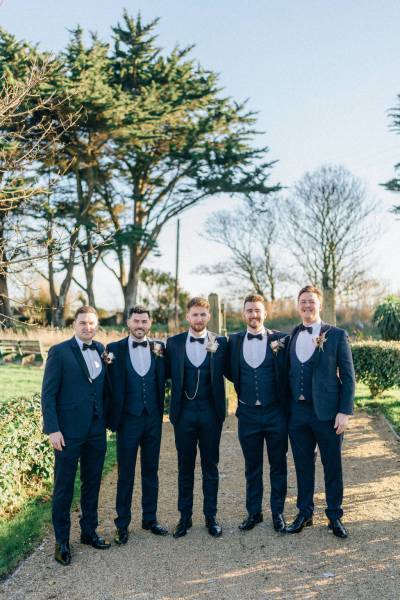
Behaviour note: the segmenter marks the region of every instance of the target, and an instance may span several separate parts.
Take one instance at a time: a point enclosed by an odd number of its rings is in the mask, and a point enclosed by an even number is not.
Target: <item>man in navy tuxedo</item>
[[[355,383],[355,377],[351,351],[347,335],[345,331],[321,321],[322,292],[316,287],[309,285],[300,290],[298,297],[298,311],[303,323],[295,328],[290,337],[288,356],[288,369],[291,397],[290,408],[289,435],[296,469],[298,493],[297,500],[298,514],[294,521],[287,529],[287,533],[299,533],[304,527],[313,525],[314,504],[313,500],[315,472],[316,446],[318,446],[324,471],[328,524],[329,529],[338,538],[347,538],[347,532],[341,521],[342,514],[343,484],[341,456],[343,433],[348,425],[349,415],[353,414]]]
[[[244,299],[243,316],[247,329],[230,336],[228,344],[229,356],[227,371],[228,378],[233,381],[238,400],[237,410],[239,439],[245,460],[246,494],[246,507],[248,515],[238,528],[243,531],[248,531],[263,520],[262,506],[263,490],[263,463],[264,441],[266,444],[270,468],[270,481],[271,487],[270,502],[274,529],[279,532],[285,532],[284,507],[287,490],[287,464],[288,434],[287,429],[285,360],[288,335],[278,331],[272,331],[265,328],[264,323],[266,315],[264,298],[257,294],[251,294]]]
[[[108,426],[117,433],[117,447],[118,475],[116,505],[117,516],[115,520],[116,530],[115,541],[118,545],[125,544],[128,540],[128,529],[131,519],[131,508],[137,453],[140,446],[142,493],[142,528],[156,535],[167,535],[167,530],[158,523],[156,514],[158,497],[158,473],[165,389],[164,345],[148,338],[152,323],[150,312],[146,307],[138,305],[130,309],[127,324],[131,335],[119,341],[111,343],[107,346],[110,381],[112,390],[108,418]]]
[[[210,319],[209,303],[205,298],[196,297],[188,302],[186,318],[190,326],[189,331],[174,336],[168,339],[166,348],[167,372],[172,381],[172,389],[170,407],[170,420],[174,427],[178,461],[178,507],[181,517],[174,533],[175,539],[184,536],[192,525],[193,495],[194,475],[197,447],[200,451],[204,499],[203,506],[206,526],[211,536],[218,537],[222,534],[222,529],[216,519],[219,476],[218,470],[220,438],[225,414],[225,393],[223,376],[224,372],[227,346],[227,339],[207,331],[207,325]]]
[[[71,563],[71,553],[69,544],[70,526],[70,511],[78,462],[80,460],[81,494],[81,542],[99,549],[109,548],[111,544],[97,535],[96,530],[98,523],[97,513],[99,492],[106,448],[106,434],[105,419],[107,395],[106,390],[106,368],[102,361],[104,349],[103,345],[93,340],[98,324],[97,314],[94,308],[86,305],[77,310],[74,320],[74,337],[50,348],[46,364],[42,389],[42,409],[44,425],[44,432],[48,434],[55,453],[54,487],[52,503],[52,520],[56,538],[55,559],[64,566]]]

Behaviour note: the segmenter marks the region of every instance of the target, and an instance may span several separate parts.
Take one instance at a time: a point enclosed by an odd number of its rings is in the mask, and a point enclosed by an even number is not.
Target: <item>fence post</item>
[[[211,317],[208,328],[212,332],[219,334],[221,333],[222,326],[221,309],[219,297],[217,293],[212,293],[208,295],[208,299],[210,306],[210,311]]]

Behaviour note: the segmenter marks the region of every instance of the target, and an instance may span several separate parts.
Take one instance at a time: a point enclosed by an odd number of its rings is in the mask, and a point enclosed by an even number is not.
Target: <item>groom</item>
[[[106,369],[102,361],[104,349],[103,345],[93,340],[98,326],[98,318],[95,309],[89,306],[83,306],[76,311],[73,324],[75,335],[70,339],[50,348],[45,369],[42,390],[42,410],[44,425],[44,433],[48,434],[55,453],[54,486],[52,505],[52,520],[56,539],[55,560],[63,565],[69,565],[71,561],[71,554],[69,542],[70,526],[70,512],[78,463],[80,460],[81,496],[81,543],[90,545],[97,549],[105,549],[110,547],[109,543],[97,535],[96,530],[98,523],[97,517],[98,499],[106,447],[105,407],[106,393]]]
[[[316,287],[309,285],[301,289],[298,295],[298,310],[302,323],[295,328],[290,337],[288,357],[291,398],[289,429],[289,434],[296,471],[298,492],[297,499],[298,514],[294,521],[287,529],[287,533],[299,533],[304,527],[313,525],[315,468],[316,448],[318,446],[323,466],[327,507],[325,512],[328,519],[328,527],[338,538],[346,538],[348,534],[341,521],[342,514],[343,484],[341,454],[343,434],[348,424],[349,417],[353,412],[355,377],[351,351],[347,335],[344,330],[323,322],[320,315],[322,304],[322,292]]]
[[[129,336],[117,342],[110,343],[107,347],[110,379],[112,391],[108,419],[108,426],[117,433],[117,448],[118,474],[115,523],[116,527],[115,542],[120,546],[128,541],[128,529],[131,519],[131,509],[137,454],[140,447],[142,495],[142,528],[156,535],[167,535],[167,530],[158,523],[156,514],[158,497],[158,472],[162,427],[165,388],[164,345],[148,338],[152,323],[150,311],[145,306],[137,305],[130,309],[127,324],[130,332]]]
[[[181,516],[174,533],[175,539],[184,536],[192,525],[193,494],[194,476],[197,448],[200,450],[204,500],[203,509],[207,529],[212,537],[219,537],[223,532],[216,519],[219,476],[218,470],[220,438],[225,414],[225,393],[223,377],[227,344],[227,339],[207,331],[207,325],[210,319],[210,307],[206,298],[194,297],[187,305],[187,320],[189,324],[189,331],[170,337],[167,341],[166,353],[168,377],[172,379],[172,390],[170,408],[170,420],[174,427],[178,461],[178,506]]]

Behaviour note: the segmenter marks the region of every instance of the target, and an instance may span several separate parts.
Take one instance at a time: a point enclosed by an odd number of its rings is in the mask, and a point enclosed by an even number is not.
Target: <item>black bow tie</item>
[[[132,345],[134,349],[135,348],[139,346],[146,347],[147,347],[147,341],[140,342],[132,341]]]
[[[306,326],[302,324],[300,327],[300,331],[308,331],[309,334],[312,334],[313,332],[313,328],[310,326]]]
[[[83,343],[82,347],[82,351],[84,351],[88,350],[88,349],[93,351],[97,349],[93,343],[89,344]]]
[[[204,344],[204,342],[205,338],[196,337],[190,336],[190,340],[191,344],[193,342],[199,342],[200,344]]]
[[[261,341],[263,338],[263,334],[259,333],[260,334],[252,334],[248,332],[247,334],[247,338],[248,340],[257,339]]]

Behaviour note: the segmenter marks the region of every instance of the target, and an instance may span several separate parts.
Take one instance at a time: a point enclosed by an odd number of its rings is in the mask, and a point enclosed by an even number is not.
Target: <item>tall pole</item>
[[[179,311],[178,287],[178,283],[179,261],[179,253],[180,231],[180,219],[177,219],[176,245],[176,254],[175,277],[175,289],[174,293],[175,311],[174,319],[175,323],[175,328],[176,332],[178,331]]]

